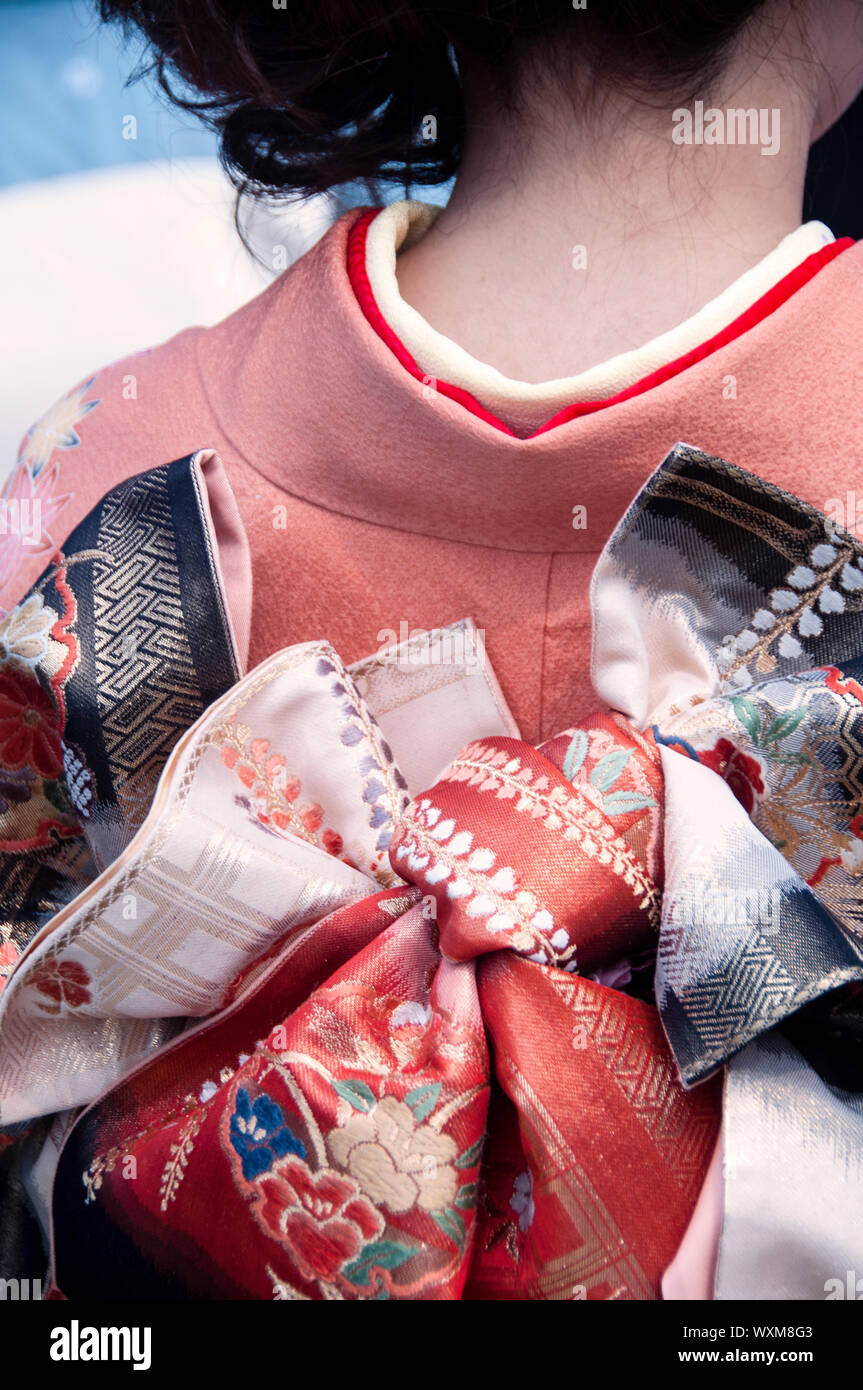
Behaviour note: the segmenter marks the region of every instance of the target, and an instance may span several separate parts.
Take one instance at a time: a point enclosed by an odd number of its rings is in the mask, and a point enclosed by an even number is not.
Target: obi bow
[[[812,1297],[853,1250],[863,1171],[860,1099],[860,875],[863,871],[863,548],[807,505],[733,466],[679,445],[643,489],[601,555],[593,580],[593,678],[604,712],[534,748],[519,738],[487,662],[439,659],[455,634],[470,645],[473,627],[460,624],[347,669],[326,642],[287,648],[236,682],[223,648],[218,694],[165,753],[147,811],[112,860],[24,937],[0,1004],[0,1124],[13,1126],[94,1101],[70,1127],[53,1183],[54,1281],[66,1297],[445,1298],[655,1299],[701,1193],[725,1105],[725,1219],[717,1280],[718,1295]],[[85,747],[95,718],[80,714],[67,790],[92,784],[91,820],[115,825],[108,759],[92,772]],[[818,1208],[793,1218],[772,1177],[792,1162],[792,1188],[818,1175]],[[223,595],[212,575],[197,593],[217,611]],[[86,830],[75,853],[95,855],[106,837]],[[170,466],[179,487],[195,462]],[[51,640],[65,629],[52,610]]]

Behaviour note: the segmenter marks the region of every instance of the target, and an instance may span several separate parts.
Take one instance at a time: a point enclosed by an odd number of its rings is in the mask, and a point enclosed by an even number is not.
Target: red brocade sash
[[[103,1112],[96,1106],[74,1132],[74,1153],[93,1159],[71,1175],[68,1145],[60,1181],[77,1185],[76,1201],[65,1201],[57,1279],[66,1296],[100,1293],[98,1272],[120,1227],[124,1260],[108,1258],[104,1292],[144,1294],[154,1278],[193,1297],[314,1298],[654,1298],[691,1215],[719,1127],[719,1085],[712,1081],[688,1093],[681,1088],[655,1005],[602,983],[602,967],[615,967],[618,981],[656,945],[661,874],[662,781],[656,746],[618,719],[601,717],[537,749],[505,737],[470,746],[430,791],[411,805],[392,842],[391,865],[412,887],[386,891],[336,911],[290,943],[230,1015],[177,1043],[126,1082]],[[98,1238],[99,1256],[81,1282],[79,1234]],[[575,783],[562,773],[568,752],[586,745]],[[67,1272],[62,1250],[78,1251]]]

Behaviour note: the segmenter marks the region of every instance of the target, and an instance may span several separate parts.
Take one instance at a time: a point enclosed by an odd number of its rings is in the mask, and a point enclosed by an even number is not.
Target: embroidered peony
[[[89,984],[90,978],[84,966],[73,960],[59,960],[55,957],[49,957],[33,974],[31,983],[37,990],[53,1002],[41,1005],[47,1012],[58,1013],[61,1007],[76,1008],[83,1004],[90,1002]]]
[[[345,1125],[330,1134],[328,1142],[332,1161],[355,1178],[366,1195],[374,1202],[396,1213],[406,1212],[417,1206],[428,1211],[438,1210],[453,1202],[459,1180],[453,1163],[458,1151],[451,1136],[436,1133],[427,1125],[419,1124],[408,1105],[392,1096],[386,1096],[369,1111],[353,1115]]]
[[[720,738],[713,749],[699,752],[698,757],[700,761],[723,777],[738,800],[749,815],[753,812],[756,795],[763,795],[765,791],[761,766],[755,758],[739,750],[728,739]]]
[[[380,1235],[384,1227],[383,1218],[363,1197],[350,1179],[325,1170],[314,1174],[299,1159],[288,1159],[256,1183],[260,1193],[257,1205],[258,1217],[267,1232],[288,1247],[300,1274],[306,1280],[332,1283],[347,1262],[355,1258],[366,1244]]]
[[[45,779],[55,779],[62,773],[63,763],[58,713],[50,697],[32,675],[8,669],[0,672],[0,765],[13,771],[27,766]]]

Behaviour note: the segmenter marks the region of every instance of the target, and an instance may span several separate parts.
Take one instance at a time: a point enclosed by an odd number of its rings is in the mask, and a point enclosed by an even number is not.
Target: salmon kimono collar
[[[859,1265],[863,1209],[861,1050],[863,805],[863,548],[811,507],[736,467],[678,445],[633,502],[599,559],[592,586],[594,683],[604,711],[535,748],[519,739],[472,624],[456,624],[347,669],[325,641],[285,649],[243,677],[236,612],[199,455],[124,484],[99,505],[119,555],[143,513],[179,599],[163,629],[151,610],[151,670],[131,685],[100,679],[130,596],[95,559],[87,522],[1,629],[0,746],[9,976],[0,1001],[0,1114],[9,1153],[25,1146],[26,1186],[52,1237],[53,1285],[61,1297],[653,1299],[688,1230],[723,1120],[725,1169],[715,1293],[721,1297],[824,1298],[829,1279]],[[185,507],[147,505],[151,489],[184,497]],[[43,1148],[44,1117],[64,1111]],[[128,724],[138,708],[140,757]]]

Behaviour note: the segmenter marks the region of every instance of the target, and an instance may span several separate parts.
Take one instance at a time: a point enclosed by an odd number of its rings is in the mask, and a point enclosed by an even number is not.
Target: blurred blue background
[[[185,156],[214,156],[217,141],[192,115],[167,107],[152,77],[124,87],[142,52],[140,43],[125,44],[119,26],[100,24],[91,6],[80,0],[0,0],[0,186],[136,161]],[[137,123],[136,139],[124,138],[124,118],[131,115]]]
[[[125,37],[119,25],[102,25],[88,0],[0,0],[0,487],[12,466],[24,431],[56,398],[109,361],[160,342],[189,324],[217,322],[250,298],[310,246],[345,208],[369,201],[365,188],[345,187],[328,196],[276,207],[246,204],[240,217],[251,255],[234,228],[235,193],[218,162],[216,137],[191,114],[171,106],[152,74],[126,85],[141,63],[143,42]],[[421,192],[430,201],[446,201],[447,188]],[[391,187],[383,201],[404,196],[403,188]]]

